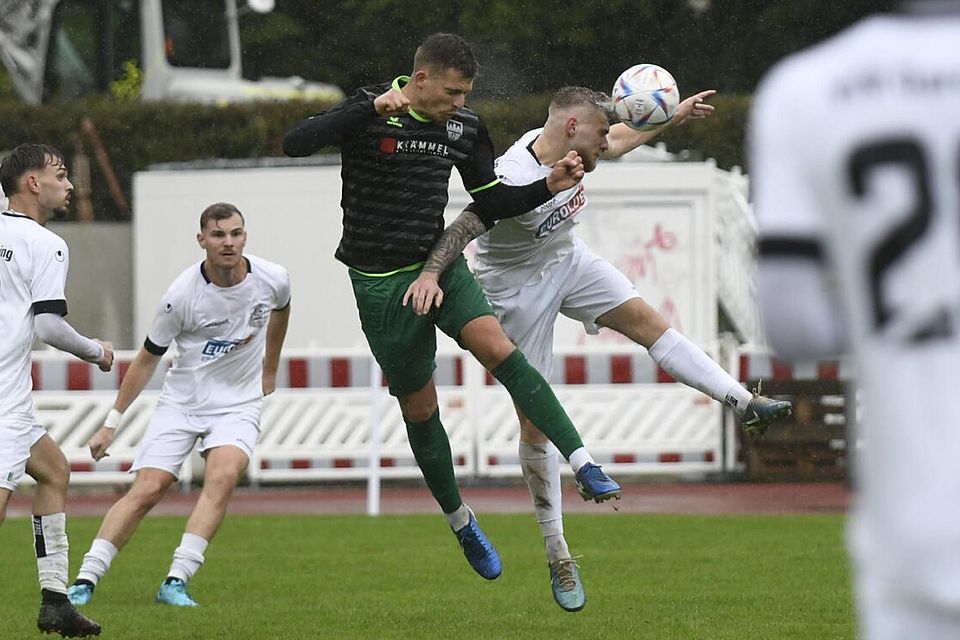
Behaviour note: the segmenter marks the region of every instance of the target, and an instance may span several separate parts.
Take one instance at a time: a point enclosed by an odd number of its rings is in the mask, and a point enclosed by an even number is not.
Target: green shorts
[[[397,397],[402,397],[420,390],[431,378],[436,367],[436,327],[459,342],[460,330],[469,322],[479,317],[496,315],[461,255],[441,276],[439,283],[444,293],[443,305],[426,316],[415,315],[411,303],[402,307],[402,299],[409,286],[420,273],[420,268],[383,275],[366,275],[353,269],[349,270],[362,327],[371,349],[387,380],[390,394]]]

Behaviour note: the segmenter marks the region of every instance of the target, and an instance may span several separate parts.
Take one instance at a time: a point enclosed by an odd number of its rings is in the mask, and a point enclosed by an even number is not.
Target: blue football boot
[[[78,606],[86,605],[91,601],[95,586],[89,582],[85,581],[81,582],[78,581],[68,587],[67,596],[71,604]]]
[[[549,568],[552,592],[555,600],[560,607],[567,611],[572,612],[580,611],[585,605],[585,595],[582,583],[579,576],[577,563],[572,557],[549,562]]]
[[[500,576],[502,571],[501,561],[497,552],[479,526],[473,511],[468,508],[470,518],[467,525],[454,532],[466,558],[473,569],[484,578],[488,580],[493,580]]]
[[[584,500],[593,500],[597,503],[608,500],[621,498],[621,486],[604,473],[599,465],[592,463],[586,463],[576,472],[575,477],[578,490]]]
[[[158,603],[180,606],[194,607],[198,605],[186,591],[186,585],[182,580],[175,578],[167,578],[161,586],[157,594],[156,599]]]

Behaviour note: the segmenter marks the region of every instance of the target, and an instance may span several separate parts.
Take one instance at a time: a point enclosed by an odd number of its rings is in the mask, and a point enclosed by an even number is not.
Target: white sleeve
[[[30,276],[30,290],[35,313],[56,313],[60,315],[66,315],[65,286],[69,264],[69,256],[66,243],[57,235],[49,233],[43,235],[31,248],[33,254],[32,269]]]
[[[183,315],[185,311],[183,301],[176,294],[177,281],[166,291],[161,300],[155,315],[153,323],[148,331],[147,337],[144,346],[152,355],[163,355],[177,336],[181,333],[183,325]]]
[[[839,355],[844,350],[845,342],[841,309],[831,284],[832,275],[828,251],[824,241],[821,205],[817,200],[817,186],[809,163],[817,161],[816,152],[805,144],[815,130],[800,116],[807,99],[797,91],[805,88],[805,69],[789,62],[781,65],[761,84],[750,115],[748,148],[751,180],[758,230],[758,301],[768,344],[780,356],[789,359],[806,359]]]
[[[537,178],[531,178],[524,181],[522,166],[507,154],[505,154],[497,159],[495,163],[495,171],[502,183],[512,186],[521,186],[535,182]]]
[[[275,303],[274,310],[282,310],[289,306],[291,301],[291,285],[289,273],[286,269],[281,267],[279,280],[275,289]]]
[[[748,126],[748,162],[751,188],[760,239],[781,238],[820,242],[824,227],[815,169],[822,158],[815,142],[817,127],[810,119],[809,91],[806,78],[809,72],[801,65],[781,63],[759,86],[750,112]]]
[[[845,328],[840,307],[833,290],[822,269],[806,261],[770,261],[764,263],[758,274],[757,292],[767,343],[778,356],[788,360],[802,360],[830,358],[843,354],[847,346]]]
[[[97,363],[103,356],[103,349],[99,343],[81,335],[61,316],[55,313],[40,313],[35,318],[35,328],[37,336],[45,343],[53,347],[72,354],[79,358],[88,362]]]

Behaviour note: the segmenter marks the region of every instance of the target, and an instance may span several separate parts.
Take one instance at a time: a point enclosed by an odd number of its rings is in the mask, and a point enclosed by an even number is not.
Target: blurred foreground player
[[[782,61],[762,83],[750,121],[750,158],[760,236],[760,296],[769,342],[782,357],[807,359],[849,352],[856,360],[861,394],[862,423],[855,467],[858,491],[848,531],[862,637],[872,640],[960,639],[960,405],[952,399],[960,383],[960,47],[960,6],[950,2],[908,3],[900,13],[867,18],[826,42]]]

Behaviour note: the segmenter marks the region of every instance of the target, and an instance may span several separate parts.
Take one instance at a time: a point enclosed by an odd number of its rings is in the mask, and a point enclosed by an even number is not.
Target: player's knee
[[[405,421],[414,423],[423,422],[430,419],[433,414],[438,410],[438,399],[435,386],[431,378],[421,389],[413,393],[398,397],[402,415]]]
[[[520,429],[521,433],[520,438],[520,442],[527,444],[544,444],[550,440],[538,429],[531,423],[525,420],[520,420]]]
[[[517,348],[504,334],[500,333],[499,335],[494,334],[490,336],[488,340],[478,345],[472,352],[479,362],[490,372],[505,361]]]
[[[204,480],[204,487],[208,487],[217,493],[223,494],[231,492],[237,484],[242,476],[242,469],[234,467],[225,467],[213,471],[206,476]]]
[[[468,323],[461,331],[460,341],[488,371],[494,368],[509,356],[516,347],[506,335],[498,321],[493,316],[483,316]]]
[[[170,484],[158,478],[151,477],[149,478],[138,478],[127,497],[139,507],[148,509],[151,508],[159,502],[165,494]]]
[[[71,473],[69,464],[65,458],[61,457],[61,459],[51,460],[44,470],[43,474],[36,477],[37,484],[61,494],[65,494],[68,487]]]
[[[402,411],[405,422],[416,423],[424,422],[429,420],[438,407],[435,402],[432,406],[427,404],[415,404],[409,405]]]

